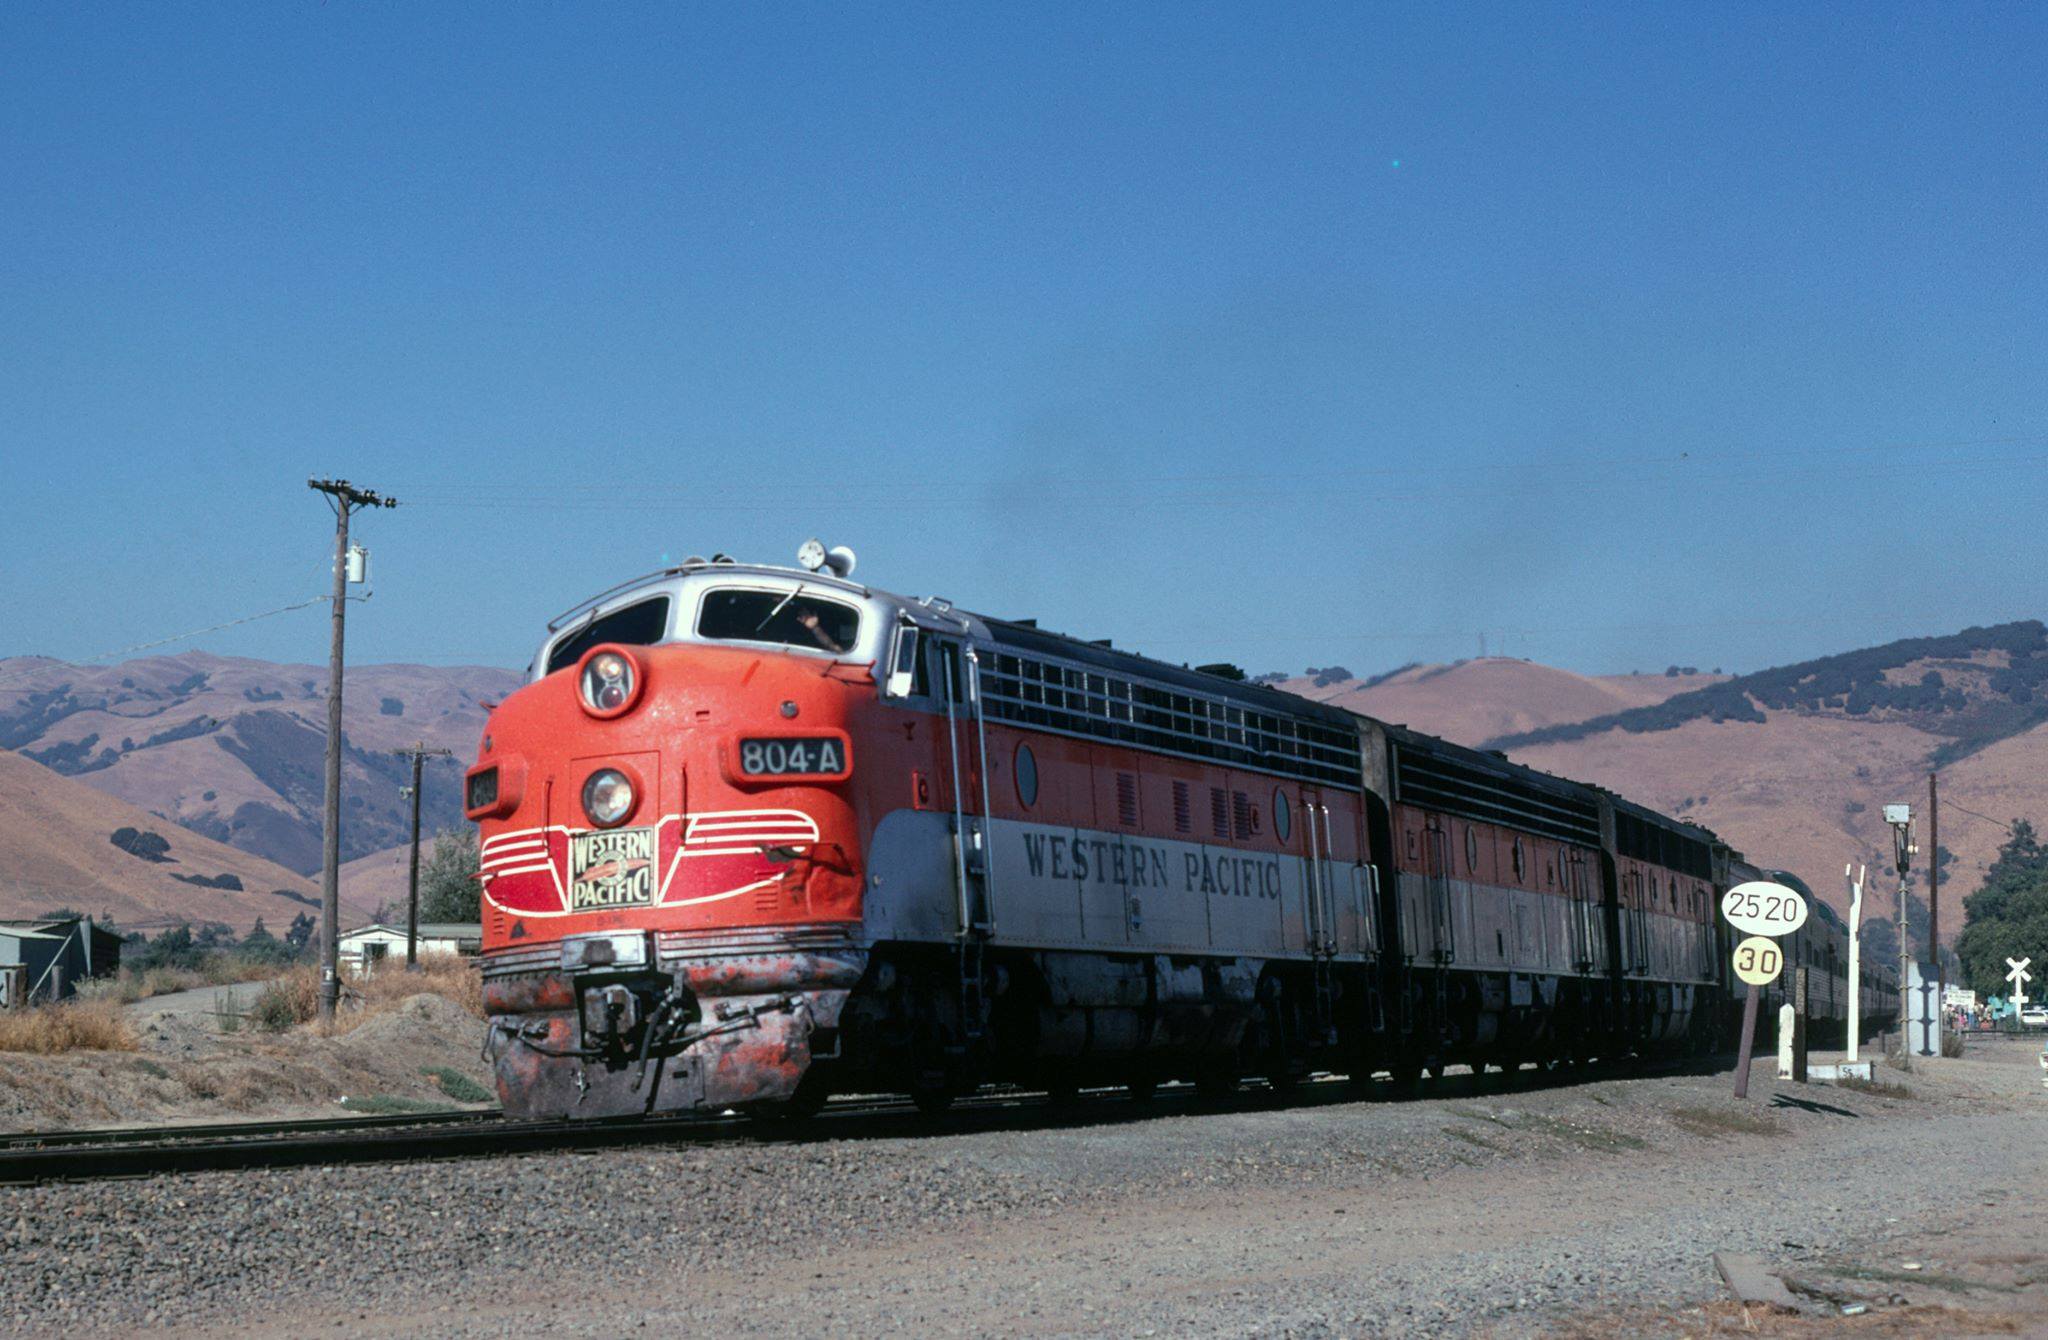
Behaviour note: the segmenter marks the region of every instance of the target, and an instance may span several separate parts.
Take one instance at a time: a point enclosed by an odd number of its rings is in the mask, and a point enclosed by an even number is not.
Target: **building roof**
[[[480,939],[482,930],[481,923],[423,923],[418,924],[418,936],[423,939]],[[406,929],[404,924],[389,924],[380,922],[370,924],[343,932],[339,938],[345,939],[374,932],[383,932],[404,936]]]

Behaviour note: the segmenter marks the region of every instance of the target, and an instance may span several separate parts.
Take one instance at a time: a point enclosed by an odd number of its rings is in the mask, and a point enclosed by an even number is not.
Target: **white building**
[[[338,939],[338,957],[341,968],[362,973],[374,972],[379,963],[388,959],[403,964],[406,952],[407,934],[405,924],[392,925],[375,923],[345,932]],[[421,923],[418,927],[418,954],[423,957],[434,954],[476,955],[481,949],[481,923]]]

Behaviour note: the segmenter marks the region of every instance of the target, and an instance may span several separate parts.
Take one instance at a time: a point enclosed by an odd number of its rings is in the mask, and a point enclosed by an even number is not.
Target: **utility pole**
[[[1911,960],[1907,914],[1907,887],[1914,848],[1911,839],[1911,810],[1908,804],[1889,804],[1884,807],[1885,821],[1894,829],[1895,869],[1898,879],[1895,918],[1899,957],[1898,982],[1901,1003],[1900,1038],[1902,1050],[1906,1044],[1906,1012],[1909,1001]]]
[[[1929,839],[1928,872],[1930,891],[1930,952],[1936,965],[1937,993],[1936,1009],[1942,1009],[1945,1003],[1945,965],[1943,961],[1939,931],[1939,862],[1937,773],[1930,770],[1928,823]]]
[[[336,516],[331,622],[330,665],[323,830],[322,921],[321,925],[319,1015],[323,1022],[332,1021],[339,998],[338,959],[338,891],[345,610],[351,563],[349,532],[351,512],[358,507],[396,507],[397,501],[354,486],[345,480],[312,478],[308,487],[327,496]]]
[[[411,803],[411,839],[407,928],[406,966],[409,971],[416,968],[419,915],[419,888],[421,793],[423,759],[427,757],[453,757],[452,751],[445,749],[428,750],[420,740],[413,748],[394,750],[394,755],[410,756],[412,763],[411,786],[407,788]]]
[[[1845,863],[1845,879],[1849,880],[1850,904],[1848,923],[1848,973],[1850,986],[1847,1007],[1848,1016],[1847,1061],[1854,1063],[1859,1057],[1861,1017],[1860,929],[1862,894],[1866,871],[1851,875],[1851,867]]]

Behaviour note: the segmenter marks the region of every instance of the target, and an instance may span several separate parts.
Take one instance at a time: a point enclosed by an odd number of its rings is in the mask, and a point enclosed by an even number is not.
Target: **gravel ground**
[[[2048,1098],[2029,1050],[1993,1047],[1963,1060],[1889,1079],[1906,1087],[1894,1096],[1775,1084],[1760,1063],[1748,1103],[1732,1100],[1726,1074],[1603,1080],[1540,1090],[1464,1079],[1419,1102],[1332,1101],[1202,1112],[1169,1097],[1148,1114],[1123,1100],[1092,1102],[1067,1119],[1042,1111],[968,1116],[920,1133],[898,1119],[825,1120],[811,1136],[395,1167],[198,1175],[124,1183],[0,1190],[0,1327],[114,1335],[152,1324],[183,1334],[271,1336],[330,1329],[378,1336],[617,1335],[642,1329],[732,1334],[1267,1335],[1633,1333],[1654,1317],[1681,1327],[1719,1293],[1709,1253],[1739,1249],[1800,1269],[1842,1261],[1905,1224],[1964,1222],[2048,1183]]]

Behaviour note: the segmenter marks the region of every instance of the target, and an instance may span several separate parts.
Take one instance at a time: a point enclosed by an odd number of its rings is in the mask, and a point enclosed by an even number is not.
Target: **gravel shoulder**
[[[1707,1334],[1722,1323],[1713,1250],[1750,1251],[1788,1269],[1849,1268],[1895,1249],[1886,1234],[1974,1225],[2048,1180],[2048,1098],[2031,1050],[1998,1046],[1902,1077],[1895,1095],[1777,1084],[1760,1063],[1746,1104],[1731,1099],[1725,1072],[1489,1092],[1471,1081],[1417,1101],[1320,1101],[1284,1108],[1200,1112],[1164,1101],[1153,1114],[1107,1099],[1062,1120],[1040,1112],[910,1134],[905,1123],[822,1124],[812,1137],[413,1166],[195,1175],[135,1183],[0,1190],[0,1262],[15,1283],[0,1315],[16,1331],[114,1335],[148,1323],[185,1335],[293,1336],[331,1326],[366,1335],[618,1334],[643,1328],[738,1335],[873,1333],[1064,1335]],[[1881,1315],[1944,1298],[1930,1281],[1884,1282]]]

